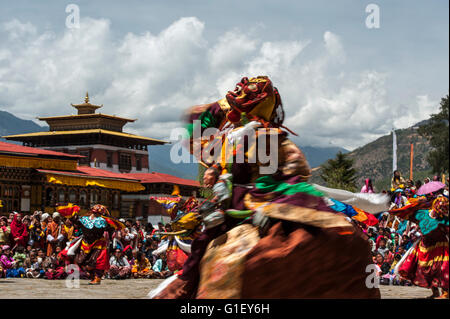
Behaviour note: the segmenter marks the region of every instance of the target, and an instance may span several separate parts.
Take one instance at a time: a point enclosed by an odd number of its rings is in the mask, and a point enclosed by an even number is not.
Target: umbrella
[[[417,194],[418,195],[423,195],[435,192],[441,189],[446,187],[446,185],[440,182],[436,181],[432,181],[423,185],[418,189]]]

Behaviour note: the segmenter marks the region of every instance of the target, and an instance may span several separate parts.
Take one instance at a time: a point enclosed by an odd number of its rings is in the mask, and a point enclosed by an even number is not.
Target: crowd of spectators
[[[60,254],[68,242],[80,235],[80,231],[73,225],[69,219],[64,219],[56,212],[51,215],[37,211],[30,215],[23,216],[15,211],[7,216],[0,216],[0,278],[26,278],[63,279],[71,272],[65,260]],[[158,248],[164,245],[166,240],[161,238],[160,233],[170,229],[170,225],[158,224],[156,228],[150,223],[144,224],[140,221],[120,219],[127,227],[116,231],[109,240],[110,268],[105,277],[113,279],[142,278],[165,278],[173,274],[167,267],[165,250],[158,254]],[[89,272],[80,268],[80,275],[82,279],[89,279]]]
[[[51,215],[37,211],[30,215],[23,216],[16,212],[0,217],[0,278],[17,277],[57,279],[66,278],[68,266],[60,254],[68,242],[80,235],[80,231],[71,223],[70,219],[64,219],[56,212]],[[121,219],[127,228],[115,231],[111,238],[105,233],[109,243],[110,269],[106,274],[107,278],[116,279],[139,278],[166,278],[174,273],[167,268],[166,252],[160,248],[167,244],[167,239],[161,238],[160,233],[171,231],[170,224],[159,223],[156,228],[150,223],[144,224],[140,221],[127,220]],[[369,227],[361,223],[357,223],[366,234],[372,249],[373,263],[382,284],[405,285],[412,285],[407,281],[402,279],[395,273],[395,267],[415,241],[420,238],[421,234],[419,227],[413,223],[405,220],[401,220],[386,212],[379,215],[378,223]],[[417,197],[416,193],[422,184],[430,181],[430,178],[423,181],[405,181],[396,171],[391,184],[391,190],[382,192],[391,194],[391,209],[407,205],[410,198]],[[367,178],[361,192],[370,193],[374,192],[371,181]],[[80,273],[82,278],[89,279],[89,273],[81,268]],[[448,181],[444,192],[448,197]]]
[[[387,211],[378,216],[379,221],[377,224],[369,227],[360,223],[359,224],[363,229],[367,236],[372,249],[372,258],[381,284],[404,285],[412,285],[411,282],[403,279],[395,272],[395,268],[404,255],[411,247],[422,235],[419,227],[415,223],[392,216]],[[399,171],[395,171],[391,183],[391,189],[381,192],[391,195],[391,202],[390,209],[400,208],[408,204],[410,199],[418,196],[416,191],[424,184],[434,181],[439,181],[439,177],[427,178],[423,180],[412,181],[403,179]],[[365,184],[360,191],[363,193],[374,193],[373,187],[370,179],[366,179]],[[446,188],[442,190],[442,194],[448,197],[448,178]]]

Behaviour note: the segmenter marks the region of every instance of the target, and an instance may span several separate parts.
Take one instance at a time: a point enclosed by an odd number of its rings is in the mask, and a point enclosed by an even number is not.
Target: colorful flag
[[[151,196],[150,199],[152,199],[159,203],[166,211],[168,214],[168,215],[172,217],[173,213],[173,211],[180,201],[181,200],[181,196],[173,197],[159,197]]]
[[[377,224],[379,222],[377,218],[373,215],[362,210],[354,206],[352,206],[354,210],[359,214],[353,217],[353,218],[369,226],[373,226]]]
[[[80,207],[76,205],[69,203],[68,205],[64,206],[58,206],[57,208],[57,212],[60,213],[61,216],[66,218],[70,218],[72,217],[80,211]]]
[[[114,228],[116,230],[120,230],[125,228],[126,226],[121,222],[111,217],[107,216],[102,216],[110,226]]]

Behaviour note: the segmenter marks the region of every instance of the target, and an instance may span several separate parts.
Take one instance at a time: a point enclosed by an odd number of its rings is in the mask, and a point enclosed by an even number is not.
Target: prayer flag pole
[[[392,129],[393,139],[393,171],[396,171],[397,169],[397,140],[394,128]]]
[[[410,178],[409,178],[412,182],[413,178],[413,164],[414,148],[413,143],[411,143],[410,158]]]

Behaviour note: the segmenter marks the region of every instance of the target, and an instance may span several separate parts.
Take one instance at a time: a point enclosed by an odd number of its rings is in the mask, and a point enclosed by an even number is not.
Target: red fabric
[[[425,288],[436,287],[440,287],[445,289],[449,289],[449,248],[446,233],[442,228],[439,228],[426,235],[425,235],[399,268],[399,274],[406,279],[411,280],[413,284]]]
[[[13,220],[10,226],[11,231],[10,235],[13,246],[17,244],[17,246],[21,246],[25,247],[27,242],[28,233],[25,225],[17,218],[18,216],[16,213],[13,218]],[[20,238],[19,239],[18,241],[13,240],[16,238]]]
[[[61,216],[67,218],[73,217],[76,213],[80,211],[80,206],[70,204],[66,206],[58,206],[57,208],[57,212],[60,213]]]
[[[365,213],[366,217],[367,215],[367,220],[366,220],[362,222],[369,226],[373,226],[377,224],[379,222],[377,218],[373,215],[369,213]]]
[[[109,266],[108,250],[106,249],[102,249],[100,254],[97,259],[96,268],[98,270],[108,270],[110,265]]]
[[[410,203],[400,208],[390,210],[389,213],[403,219],[409,219],[409,218],[414,216],[415,212],[417,212],[417,210],[423,209],[427,209],[431,208],[432,203],[428,201],[424,198],[410,198],[409,201]]]
[[[387,241],[385,237],[381,235],[379,235],[376,239],[376,243],[375,241],[377,250],[379,247],[379,243],[382,238],[383,238]]]
[[[380,298],[379,288],[368,288],[365,283],[368,275],[365,267],[371,263],[370,245],[360,232],[355,227],[353,235],[339,235],[340,229],[336,228],[319,229],[305,228],[300,224],[293,225],[289,232],[285,231],[282,222],[278,222],[268,230],[267,235],[260,239],[256,246],[249,251],[246,256],[244,272],[241,276],[242,280],[242,292],[240,297],[244,299],[280,299],[288,298],[302,299],[306,298],[341,299],[357,299]]]
[[[81,248],[87,255],[93,249],[106,249],[107,247],[106,239],[102,238],[100,239],[99,239],[90,244],[87,243],[83,240],[81,243]]]
[[[188,257],[186,253],[179,248],[168,250],[167,251],[167,265],[170,271],[176,271],[182,269],[184,264],[186,261]]]

